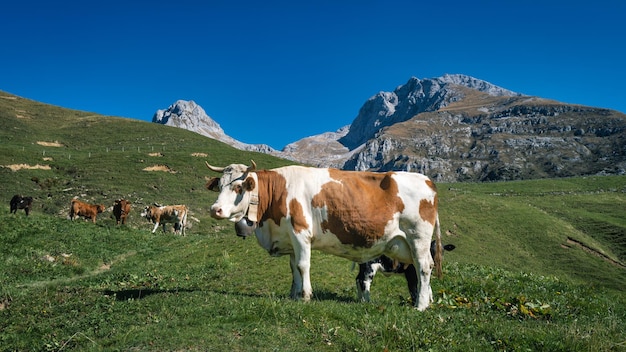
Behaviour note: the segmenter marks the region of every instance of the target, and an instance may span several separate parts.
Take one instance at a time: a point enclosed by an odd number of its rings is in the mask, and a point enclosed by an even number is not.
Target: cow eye
[[[242,186],[239,184],[237,184],[233,186],[233,189],[237,194],[241,194],[242,192]]]

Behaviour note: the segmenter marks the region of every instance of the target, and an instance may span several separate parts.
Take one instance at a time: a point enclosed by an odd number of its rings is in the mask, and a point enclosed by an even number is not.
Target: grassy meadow
[[[216,165],[253,160],[263,169],[291,163],[266,155],[235,150],[219,142],[176,128],[48,106],[0,92],[0,198],[5,200],[0,207],[0,351],[129,351],[204,351],[208,350],[257,351],[617,351],[626,350],[626,215],[626,176],[597,176],[478,184],[468,183],[440,184],[440,214],[444,242],[458,246],[444,257],[444,279],[432,281],[435,302],[425,313],[412,309],[403,276],[375,277],[371,303],[356,302],[355,273],[349,261],[314,251],[312,262],[313,301],[305,304],[288,298],[291,281],[288,257],[271,258],[252,239],[242,240],[234,235],[232,223],[211,220],[207,211],[216,195],[204,189],[205,177],[211,174],[203,160]],[[153,202],[189,205],[191,227],[185,237],[159,231],[152,235],[151,224],[138,216],[142,207]],[[112,207],[114,199],[124,197],[134,204],[127,225],[116,226],[110,209],[99,215],[97,223],[67,220],[69,201],[74,197]],[[32,215],[9,214],[8,202],[14,193],[35,197]]]

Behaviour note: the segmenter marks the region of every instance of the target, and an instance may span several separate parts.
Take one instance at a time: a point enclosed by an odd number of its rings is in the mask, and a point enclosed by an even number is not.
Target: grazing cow
[[[70,211],[69,215],[71,220],[75,220],[77,217],[81,216],[87,219],[91,219],[94,224],[96,223],[97,214],[104,212],[105,208],[104,204],[92,204],[86,203],[76,199],[72,199],[71,204]]]
[[[289,255],[292,274],[291,298],[307,301],[311,299],[310,265],[311,251],[315,249],[362,263],[384,255],[404,263],[413,263],[419,270],[419,288],[418,299],[413,302],[418,310],[425,310],[433,300],[429,277],[435,264],[437,276],[441,275],[441,245],[437,245],[434,261],[430,253],[430,244],[435,231],[437,244],[441,242],[437,209],[438,199],[435,184],[427,177],[419,173],[401,172],[388,172],[384,173],[345,171],[328,168],[314,168],[299,166],[289,166],[268,170],[257,170],[253,160],[252,165],[232,164],[225,167],[215,167],[206,163],[210,170],[222,173],[220,178],[210,178],[205,187],[219,192],[217,199],[210,209],[211,216],[217,219],[227,219],[233,222],[238,235],[245,236],[255,232],[258,243],[272,256]]]
[[[126,219],[131,209],[131,203],[128,201],[124,199],[119,199],[114,201],[113,214],[115,216],[117,225],[121,224],[125,224]]]
[[[23,197],[20,195],[14,195],[10,201],[10,213],[16,214],[16,213],[18,209],[24,209],[26,216],[28,216],[30,212],[32,205],[33,198],[29,196],[25,197]]]
[[[156,204],[145,207],[141,215],[156,225],[151,232],[154,233],[161,223],[162,224],[164,233],[166,230],[166,223],[173,223],[175,233],[177,234],[182,231],[182,235],[185,236],[185,229],[187,221],[188,208],[184,205],[176,205],[164,206],[154,203]]]
[[[417,275],[414,264],[404,264],[396,261],[384,255],[370,261],[359,264],[359,272],[356,279],[357,294],[360,301],[370,302],[370,288],[374,277],[377,271],[382,271],[384,275],[388,276],[392,274],[404,274],[406,279],[408,288],[413,302],[417,299],[417,290],[418,286]],[[437,247],[436,241],[432,241],[430,248],[431,257],[435,258]],[[453,244],[443,245],[443,251],[451,251],[456,248]]]

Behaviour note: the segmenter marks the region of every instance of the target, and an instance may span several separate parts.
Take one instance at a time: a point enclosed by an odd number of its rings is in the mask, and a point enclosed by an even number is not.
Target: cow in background
[[[184,205],[175,205],[165,206],[155,203],[152,205],[146,206],[141,214],[141,216],[146,218],[155,225],[151,233],[154,233],[161,223],[163,227],[163,232],[166,232],[166,223],[174,223],[174,232],[177,234],[182,232],[183,237],[185,235],[185,231],[187,220],[188,208]]]
[[[113,212],[114,217],[115,215],[116,223],[117,225],[122,224],[124,224],[131,209],[131,203],[128,201],[124,199],[119,199],[114,201]]]
[[[25,197],[23,197],[20,195],[14,195],[10,201],[10,213],[16,214],[16,213],[18,209],[24,209],[26,216],[28,216],[30,212],[32,205],[33,198],[29,196]]]
[[[386,276],[393,274],[404,274],[406,279],[408,288],[413,302],[417,299],[418,289],[417,273],[414,265],[401,263],[383,255],[371,261],[359,264],[359,272],[356,279],[357,294],[359,301],[370,302],[370,288],[375,275],[379,270]],[[435,258],[437,247],[436,241],[432,240],[430,248],[431,257]],[[453,251],[456,247],[451,244],[443,245],[443,251]],[[443,259],[443,255],[440,257]]]
[[[70,211],[69,215],[71,220],[75,220],[77,217],[81,216],[87,219],[91,219],[94,224],[96,223],[97,214],[102,213],[107,208],[102,204],[91,204],[81,201],[77,199],[72,199],[71,204]]]

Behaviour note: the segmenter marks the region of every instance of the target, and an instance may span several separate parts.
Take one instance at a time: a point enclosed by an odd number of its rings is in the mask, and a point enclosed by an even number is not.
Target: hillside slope
[[[215,165],[224,165],[234,162],[246,163],[253,158],[261,168],[271,168],[292,163],[265,154],[240,151],[222,143],[183,129],[55,107],[0,93],[0,120],[5,126],[0,132],[3,141],[0,157],[0,198],[8,202],[13,194],[31,195],[35,198],[34,212],[66,218],[71,197],[76,197],[110,207],[115,199],[123,197],[135,204],[129,226],[146,230],[152,228],[145,219],[139,219],[140,208],[154,202],[166,204],[183,203],[190,207],[192,215],[192,234],[211,234],[231,226],[228,222],[217,222],[208,216],[208,208],[215,198],[215,194],[204,189],[205,177],[211,174],[204,164],[205,159]],[[577,281],[593,280],[595,284],[615,288],[624,288],[626,253],[626,217],[616,204],[626,204],[626,176],[603,177],[478,184],[468,183],[440,184],[440,208],[444,240],[456,244],[458,249],[448,256],[453,260],[472,264],[495,265],[512,270],[524,269],[544,275],[557,275]],[[105,224],[111,223],[109,210],[100,217]]]
[[[112,206],[115,199],[126,198],[134,204],[133,222],[146,226],[147,222],[138,220],[139,208],[154,202],[165,204],[184,203],[190,207],[192,214],[210,223],[206,210],[214,200],[214,194],[204,189],[205,177],[209,171],[204,164],[206,160],[215,165],[237,162],[248,163],[252,157],[260,166],[271,168],[292,163],[266,154],[240,151],[223,143],[183,129],[134,120],[66,109],[36,102],[0,92],[0,111],[2,150],[0,154],[0,196],[8,202],[13,194],[32,195],[35,199],[35,211],[67,217],[70,201],[74,196],[86,201]]]

